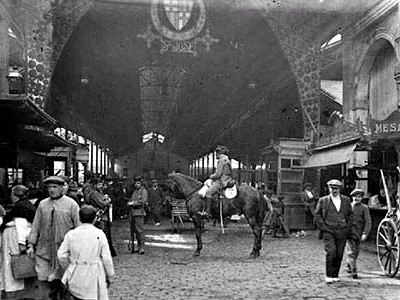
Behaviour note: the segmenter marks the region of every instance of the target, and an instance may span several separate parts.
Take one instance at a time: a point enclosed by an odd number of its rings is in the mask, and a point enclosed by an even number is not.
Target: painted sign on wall
[[[394,111],[389,117],[384,120],[371,120],[371,134],[373,138],[378,139],[396,138],[400,138],[400,112],[398,111]]]

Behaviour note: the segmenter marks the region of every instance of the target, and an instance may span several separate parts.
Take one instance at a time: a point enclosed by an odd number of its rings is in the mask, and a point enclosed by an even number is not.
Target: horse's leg
[[[259,224],[259,222],[257,222],[257,218],[254,216],[250,217],[246,216],[248,222],[252,229],[254,236],[254,240],[253,249],[250,255],[250,258],[256,258],[260,256],[260,252],[262,243],[262,224]]]
[[[197,242],[197,248],[194,253],[193,255],[195,256],[199,256],[202,249],[202,234],[204,227],[204,220],[201,218],[196,216],[196,217],[193,218],[193,221],[195,229],[196,238]]]

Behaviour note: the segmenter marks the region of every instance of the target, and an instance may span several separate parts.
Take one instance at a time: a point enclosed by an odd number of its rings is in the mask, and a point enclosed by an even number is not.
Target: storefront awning
[[[322,167],[339,164],[346,163],[349,161],[358,143],[354,143],[352,144],[338,147],[324,151],[319,152],[312,154],[302,167],[304,168],[315,168]]]

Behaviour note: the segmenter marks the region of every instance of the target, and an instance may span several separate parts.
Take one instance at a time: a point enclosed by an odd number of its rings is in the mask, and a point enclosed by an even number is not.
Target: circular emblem
[[[172,40],[178,40],[182,41],[191,39],[198,35],[204,27],[206,18],[204,1],[200,0],[153,0],[151,8],[151,17],[154,25],[159,33]]]

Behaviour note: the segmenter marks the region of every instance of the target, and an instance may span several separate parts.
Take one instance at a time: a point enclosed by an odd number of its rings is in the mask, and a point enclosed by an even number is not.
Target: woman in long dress
[[[12,298],[22,298],[27,284],[32,283],[32,280],[16,279],[14,278],[11,267],[11,255],[18,255],[22,252],[26,251],[26,243],[27,237],[30,231],[30,227],[35,215],[35,207],[29,202],[27,197],[28,193],[28,188],[22,185],[18,185],[12,188],[11,198],[14,205],[12,209],[4,216],[3,223],[0,227],[2,234],[2,254],[1,258],[2,262],[1,277],[1,290],[4,290],[5,299]]]

